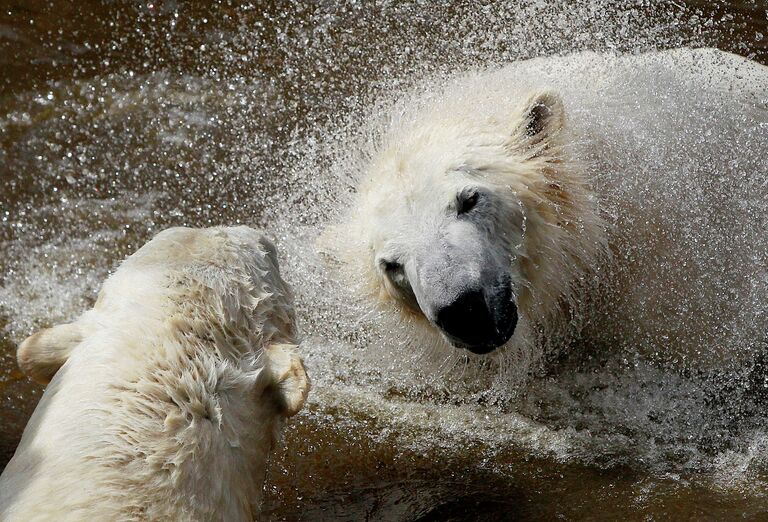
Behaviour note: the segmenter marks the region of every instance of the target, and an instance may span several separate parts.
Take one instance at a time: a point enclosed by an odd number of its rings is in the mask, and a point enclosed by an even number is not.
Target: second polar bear
[[[724,368],[756,359],[765,350],[768,249],[766,238],[766,130],[765,89],[768,67],[720,51],[683,49],[636,56],[583,54],[535,59],[457,78],[445,85],[432,85],[396,104],[382,131],[365,141],[377,144],[361,158],[345,158],[344,164],[362,168],[351,209],[340,225],[325,232],[321,245],[350,272],[346,280],[360,282],[367,301],[392,312],[385,315],[405,326],[403,340],[440,354],[448,344],[484,354],[503,346],[501,353],[516,357],[506,368],[519,367],[521,380],[543,355],[575,344],[645,357],[684,368]]]
[[[252,520],[259,512],[267,458],[283,419],[298,412],[305,400],[310,385],[293,345],[296,341],[291,292],[279,275],[275,246],[258,231],[243,227],[202,229],[174,228],[162,232],[126,260],[104,284],[94,308],[74,322],[38,332],[22,343],[18,353],[20,367],[39,382],[51,381],[26,428],[17,451],[0,478],[0,519],[5,520]]]

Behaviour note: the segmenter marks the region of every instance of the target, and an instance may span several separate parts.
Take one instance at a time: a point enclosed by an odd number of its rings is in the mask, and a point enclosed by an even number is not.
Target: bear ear
[[[82,331],[78,323],[69,323],[42,330],[30,336],[21,343],[17,351],[17,362],[20,368],[28,377],[41,384],[48,384],[59,369],[67,360],[73,350],[83,339]]]
[[[305,402],[310,389],[310,381],[306,373],[301,359],[296,352],[296,345],[274,344],[264,349],[264,366],[257,380],[257,389],[265,396],[269,396],[276,406],[280,414],[286,417],[293,416],[301,410]]]
[[[533,149],[535,156],[540,155],[552,142],[564,125],[564,110],[562,101],[559,95],[552,91],[545,91],[532,94],[524,104],[522,112],[522,121],[513,134],[513,138],[517,143],[522,143],[525,148]]]

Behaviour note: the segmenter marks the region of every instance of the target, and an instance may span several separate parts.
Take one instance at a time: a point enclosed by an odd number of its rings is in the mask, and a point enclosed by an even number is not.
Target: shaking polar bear
[[[38,332],[23,342],[18,351],[19,364],[26,373],[42,383],[52,379],[25,430],[20,445],[0,479],[0,519],[5,521],[62,520],[251,520],[258,515],[268,454],[283,418],[299,412],[310,387],[301,362],[291,345],[296,341],[291,293],[279,274],[275,246],[258,231],[243,227],[202,229],[177,228],[165,230],[127,259],[103,286],[95,306],[74,322]]]
[[[768,69],[743,58],[714,50],[684,50],[625,57],[589,53],[537,59],[463,77],[436,88],[430,86],[398,105],[364,161],[348,160],[349,165],[367,163],[349,215],[324,235],[323,244],[351,273],[349,281],[362,281],[362,293],[406,324],[407,339],[425,347],[453,345],[482,355],[501,347],[529,363],[574,343],[639,354],[679,366],[722,366],[736,360],[751,360],[764,349],[768,325],[768,240],[765,233],[768,216],[768,93]]]

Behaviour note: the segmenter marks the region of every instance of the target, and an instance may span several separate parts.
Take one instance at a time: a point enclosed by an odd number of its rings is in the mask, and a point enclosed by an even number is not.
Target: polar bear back
[[[258,512],[267,456],[283,417],[298,411],[309,387],[297,356],[277,343],[294,342],[294,324],[290,290],[279,276],[275,248],[260,233],[245,228],[173,229],[162,233],[123,263],[103,287],[95,307],[66,328],[68,340],[73,329],[82,336],[51,381],[26,428],[16,453],[0,479],[0,520],[75,520],[194,519],[251,520]],[[56,326],[45,340],[54,345]]]

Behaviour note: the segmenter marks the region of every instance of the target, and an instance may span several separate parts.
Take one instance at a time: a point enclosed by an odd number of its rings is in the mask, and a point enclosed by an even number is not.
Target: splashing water
[[[493,515],[520,518],[582,518],[596,512],[635,518],[755,516],[768,510],[766,388],[764,363],[755,355],[699,371],[679,372],[667,365],[661,346],[642,339],[618,347],[607,334],[602,345],[562,353],[544,365],[503,367],[504,360],[464,360],[459,353],[434,353],[438,366],[424,364],[423,352],[405,348],[403,330],[350,295],[350,283],[334,278],[313,246],[320,232],[350,204],[353,189],[395,112],[408,119],[419,99],[440,99],[453,92],[498,93],[507,85],[550,85],[563,95],[574,135],[574,153],[586,164],[610,214],[624,227],[643,219],[677,228],[627,245],[622,255],[654,264],[647,274],[682,281],[682,262],[694,267],[697,280],[672,288],[654,286],[655,277],[640,280],[653,304],[662,296],[696,297],[706,288],[718,295],[701,316],[722,322],[733,347],[754,354],[765,348],[767,258],[768,73],[759,66],[709,53],[618,58],[615,53],[636,53],[674,47],[711,45],[765,60],[766,16],[756,3],[684,5],[674,2],[525,2],[498,4],[384,3],[376,6],[295,4],[284,10],[226,3],[185,8],[172,2],[121,5],[114,10],[89,4],[11,10],[9,23],[0,27],[8,78],[0,83],[0,172],[3,179],[0,274],[0,389],[4,414],[0,435],[0,455],[9,458],[40,391],[18,375],[12,345],[37,328],[73,318],[93,302],[97,288],[116,263],[165,226],[246,223],[266,228],[277,241],[286,278],[295,288],[307,364],[315,385],[308,409],[292,424],[270,472],[269,511],[277,519],[476,519]],[[642,247],[671,239],[673,247],[664,259],[647,257]],[[693,326],[685,334],[693,340],[701,333]],[[75,25],[59,32],[61,18]]]

